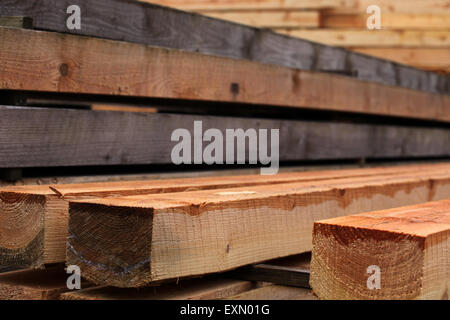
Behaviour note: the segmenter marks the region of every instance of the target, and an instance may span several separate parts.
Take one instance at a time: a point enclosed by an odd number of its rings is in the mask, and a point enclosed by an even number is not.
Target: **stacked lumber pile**
[[[174,180],[69,185],[10,187],[0,191],[0,209],[2,213],[0,246],[2,264],[39,268],[56,263],[80,266],[84,278],[96,285],[129,288],[141,287],[183,278],[227,271],[243,266],[278,258],[308,252],[312,249],[311,235],[314,221],[372,210],[388,209],[410,204],[446,199],[450,193],[450,165],[424,165],[388,168],[364,169],[282,174],[272,177],[252,176]],[[9,274],[5,279],[5,296],[12,294]],[[95,289],[88,289],[90,293],[101,294]],[[239,287],[250,288],[239,281]],[[33,278],[34,272],[26,271]]]
[[[0,187],[0,266],[9,270],[0,276],[0,299],[314,299],[308,280],[319,298],[445,298],[443,282],[447,281],[444,246],[439,246],[436,258],[425,248],[437,232],[447,242],[445,204],[438,204],[436,222],[442,229],[421,230],[417,235],[425,245],[412,246],[406,254],[416,256],[402,292],[352,296],[335,284],[328,272],[330,258],[320,258],[333,252],[314,226],[315,222],[375,211],[446,200],[450,195],[450,82],[447,76],[272,32],[139,1],[87,0],[80,4],[82,29],[67,29],[65,9],[73,4],[68,0],[53,1],[9,0],[0,2],[0,184],[27,182],[29,169],[41,173],[56,170],[70,176],[75,169],[114,172],[113,179],[92,174],[54,181],[46,175],[35,184]],[[202,135],[209,128],[226,136],[227,130],[279,130],[279,142],[272,141],[266,152],[279,155],[270,164],[284,172],[273,175],[248,174],[211,171],[232,163],[247,167],[253,162],[222,146],[206,172],[182,174],[173,160],[174,132],[182,128],[191,133],[194,159],[184,165],[195,171],[193,164],[207,166],[198,156],[208,139]],[[64,266],[78,266],[83,277],[82,290],[73,292],[67,288]],[[122,170],[143,167],[142,179],[130,179]],[[171,179],[156,179],[158,166],[168,168]],[[329,8],[330,1],[304,1],[302,5]],[[347,163],[352,168],[328,170],[324,163]],[[243,142],[246,155],[255,149],[249,136]],[[389,160],[390,165],[361,168],[367,160],[377,164]],[[304,164],[312,163],[320,169],[304,173]],[[373,232],[391,232],[390,226]],[[325,276],[330,283],[320,283]],[[313,250],[311,269],[309,254]]]
[[[253,1],[249,0],[243,1],[226,0],[222,1],[202,0],[193,1],[189,0],[159,0],[154,2],[204,14],[213,17],[264,28],[270,28],[278,32],[335,46],[345,47],[357,52],[390,60],[424,69],[447,73],[450,72],[450,8],[448,0],[416,0],[412,1],[396,0],[357,0],[335,1],[324,0],[310,1],[291,1],[273,0]],[[381,30],[367,31],[367,21],[374,13],[367,13],[367,7],[377,5],[381,10]]]
[[[69,290],[66,283],[67,275],[63,269],[63,265],[53,265],[43,270],[28,270],[16,271],[0,274],[0,299],[5,300],[265,300],[269,298],[275,300],[317,300],[309,288],[298,286],[280,285],[264,282],[261,277],[248,277],[244,270],[239,270],[233,274],[215,275],[192,279],[184,279],[168,284],[160,286],[152,286],[141,288],[119,288],[107,286],[96,286],[86,281],[81,284],[82,289],[73,291]],[[288,263],[291,269],[299,273],[301,277],[308,279],[310,254],[306,254],[291,257],[287,260],[273,260],[270,265],[256,265],[261,267],[268,266],[275,268],[284,268]],[[284,283],[283,278],[276,280],[270,280],[275,283]]]

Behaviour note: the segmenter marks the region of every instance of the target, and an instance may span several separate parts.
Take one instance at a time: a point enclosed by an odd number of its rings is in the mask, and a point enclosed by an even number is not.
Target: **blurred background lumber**
[[[220,1],[208,0],[191,1],[181,0],[156,0],[151,2],[174,7],[184,10],[193,11],[213,17],[263,28],[270,28],[278,32],[329,45],[345,47],[354,51],[390,60],[423,69],[446,73],[450,73],[450,1],[446,0],[386,0],[304,1],[262,0],[246,1],[224,0]],[[381,30],[368,31],[366,25],[367,20],[371,14],[366,14],[366,8],[371,5],[378,5],[381,10]]]

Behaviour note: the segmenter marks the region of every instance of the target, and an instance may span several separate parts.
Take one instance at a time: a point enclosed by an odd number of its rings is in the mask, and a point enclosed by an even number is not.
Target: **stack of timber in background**
[[[0,75],[5,104],[9,101],[16,106],[1,106],[1,146],[8,146],[1,152],[0,167],[7,168],[66,166],[156,164],[171,164],[171,151],[177,142],[170,141],[174,129],[185,128],[193,132],[194,120],[201,120],[203,131],[214,127],[224,133],[226,129],[280,129],[280,162],[310,160],[448,157],[449,133],[446,125],[450,119],[450,97],[444,89],[442,94],[366,81],[331,73],[321,73],[234,59],[80,36],[13,28],[0,28],[0,37],[5,46],[1,53]],[[146,113],[69,109],[71,104],[87,104],[105,100],[111,102],[151,106],[178,113]],[[285,120],[286,117],[315,119],[315,121]],[[418,71],[424,75],[432,77],[433,73]],[[65,104],[66,108],[48,108]],[[367,118],[363,115],[389,118]],[[325,121],[338,118],[346,121]],[[23,148],[23,141],[27,141],[27,149]],[[189,116],[186,112],[197,113]]]
[[[117,0],[87,0],[82,3],[82,30],[67,30],[65,11],[72,1],[57,1],[5,0],[0,3],[0,168],[6,180],[30,181],[26,170],[58,171],[70,176],[72,171],[95,166],[95,171],[113,172],[114,178],[91,175],[54,181],[44,176],[37,186],[11,187],[0,190],[0,264],[6,267],[47,268],[47,272],[31,270],[11,272],[0,278],[0,298],[116,299],[130,297],[145,299],[313,298],[310,289],[286,287],[289,283],[256,279],[247,272],[226,273],[231,270],[269,260],[312,251],[313,223],[319,220],[446,199],[450,196],[449,163],[431,163],[448,160],[450,153],[450,82],[447,76],[272,32],[147,3]],[[217,129],[225,136],[226,129],[280,129],[279,160],[281,166],[343,162],[360,165],[368,161],[425,161],[423,165],[301,173],[286,173],[271,177],[253,176],[236,177],[226,172],[181,173],[172,163],[171,152],[178,142],[170,141],[173,131],[182,127],[194,134],[195,121],[202,121],[200,130]],[[187,175],[192,179],[156,181],[128,181],[131,177],[154,178],[165,174],[145,171],[138,175],[120,175],[130,167],[163,164],[172,177]],[[90,289],[66,294],[62,264],[79,265]],[[336,1],[302,1],[301,9],[330,9]],[[150,287],[174,280],[227,272],[223,274],[183,281],[183,287],[170,283],[157,288]],[[354,5],[355,1],[339,1],[345,7]],[[57,185],[65,181],[76,181],[78,185]],[[310,10],[308,18],[311,24],[315,13]],[[266,270],[274,269],[259,265],[253,268]],[[284,265],[276,270],[293,271]],[[200,174],[215,176],[199,179]],[[304,281],[305,271],[298,271]]]
[[[227,271],[250,264],[310,251],[313,222],[321,219],[430,201],[446,199],[450,192],[450,164],[429,165],[284,174],[270,178],[254,176],[155,181],[44,186],[30,186],[7,188],[1,191],[1,263],[34,268],[56,263],[80,266],[84,277],[95,285],[134,288],[174,281],[183,278]],[[246,291],[257,288],[247,282],[224,281],[222,274],[216,281],[202,280],[175,285],[162,285],[160,289],[149,288],[141,291],[96,288],[67,296],[76,299],[117,298],[133,293],[133,297],[161,299],[200,297],[197,287],[206,298],[227,298],[215,292],[216,296],[207,295],[217,284],[228,293],[239,294],[233,289]],[[0,279],[0,291],[4,297],[26,298],[33,297],[54,298],[66,291],[61,279],[63,273],[60,267],[54,271],[61,275],[39,284],[40,277],[47,278],[47,273],[28,271],[13,272]],[[276,286],[257,290],[261,297],[270,298],[270,293],[282,297],[312,298],[308,291]],[[248,281],[262,281],[293,285],[284,279],[260,279],[237,272],[225,277]],[[293,286],[307,287],[307,280]],[[273,268],[266,268],[266,273],[273,274]],[[244,298],[250,298],[252,293],[246,292]],[[285,271],[282,265],[275,270]],[[65,252],[67,238],[67,257]]]
[[[448,0],[416,0],[412,1],[396,0],[363,0],[329,1],[325,0],[311,1],[284,1],[280,0],[252,1],[241,1],[227,0],[223,1],[201,0],[197,1],[183,0],[157,0],[153,2],[199,13],[213,17],[264,28],[269,28],[281,33],[330,45],[344,47],[353,51],[394,61],[423,69],[446,73],[450,72],[450,8]],[[381,24],[382,30],[367,31],[367,19],[373,14],[367,14],[366,9],[372,5],[378,5],[381,10]]]
[[[450,285],[450,200],[448,200],[382,211],[366,213],[317,222],[314,226],[312,259],[311,266],[311,284],[316,294],[323,299],[419,299],[448,300]],[[370,267],[378,269],[379,283],[374,287],[367,285],[367,269]]]
[[[303,70],[327,71],[347,75],[352,75],[359,79],[437,93],[449,93],[448,78],[379,59],[371,58],[357,53],[296,38],[289,38],[266,29],[260,29],[209,18],[204,16],[170,9],[149,3],[117,0],[86,0],[79,4],[84,17],[82,30],[67,30],[67,15],[63,14],[72,3],[68,0],[61,0],[56,3],[50,0],[41,0],[39,6],[31,6],[28,1],[18,0],[7,0],[0,3],[1,16],[22,16],[32,20],[32,26],[36,29],[83,35],[177,49],[213,55],[249,60]]]

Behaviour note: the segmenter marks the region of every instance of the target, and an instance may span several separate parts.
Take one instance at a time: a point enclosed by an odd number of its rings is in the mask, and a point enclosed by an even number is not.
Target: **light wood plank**
[[[450,103],[450,97],[360,81],[347,77],[322,73],[315,73],[261,64],[248,61],[223,58],[126,43],[45,32],[2,28],[0,34],[4,49],[0,53],[0,88],[5,89],[94,94],[100,94],[226,102],[282,106],[286,107],[344,111],[393,116],[399,116],[444,121],[450,121],[450,111],[447,107]]]
[[[13,16],[0,16],[0,26],[4,27],[23,28],[28,28],[28,29],[32,28],[32,26],[33,22],[31,18],[27,17]]]
[[[390,13],[382,12],[381,17],[381,27],[384,29],[394,29],[417,30],[448,30],[450,27],[450,13],[420,14],[422,13]],[[367,21],[370,15],[368,14],[339,14],[324,12],[322,15],[322,27],[327,28],[345,28],[350,29],[358,28],[367,29]]]
[[[226,146],[226,129],[265,130],[279,129],[279,162],[311,160],[380,159],[394,158],[399,159],[412,159],[420,157],[444,157],[450,155],[450,130],[443,128],[412,127],[391,125],[372,125],[319,121],[300,121],[196,115],[164,114],[75,110],[56,108],[28,108],[0,106],[0,167],[11,168],[74,166],[172,164],[172,151],[179,141],[170,141],[174,131],[181,128],[187,129],[194,140],[194,121],[202,121],[202,133],[195,140],[203,140],[204,131],[213,128],[219,130],[223,135]],[[224,145],[222,162],[225,163],[227,151]],[[201,141],[203,148],[210,144],[206,141]],[[249,149],[249,143],[246,143],[245,150]]]
[[[0,187],[26,186],[33,185],[46,185],[69,184],[129,181],[150,180],[173,179],[199,177],[253,175],[260,174],[260,168],[237,168],[233,169],[201,170],[193,170],[185,171],[172,171],[168,169],[161,171],[134,173],[127,173],[88,175],[62,175],[30,177],[22,177],[22,179],[15,181],[8,181],[0,180]],[[393,162],[389,161],[385,162],[367,163],[351,163],[330,164],[286,166],[280,167],[279,173],[296,172],[307,172],[321,170],[332,170],[381,167],[396,166],[429,163],[427,164],[439,163],[439,160],[419,160],[417,161],[399,161]]]
[[[406,1],[402,0],[357,0],[356,7],[360,10],[365,11],[368,6],[373,5],[378,5],[382,10],[390,12],[420,13],[435,13],[440,14],[444,12],[450,13],[450,0],[410,0]]]
[[[234,12],[224,11],[226,12],[216,11],[206,12],[205,15],[215,18],[253,26],[266,28],[281,27],[301,27],[318,28],[321,24],[321,16],[319,11],[294,11],[280,10],[262,11],[258,11],[240,11]]]
[[[312,247],[312,222],[329,218],[443,199],[448,197],[450,190],[450,175],[429,175],[418,173],[401,176],[384,176],[318,181],[314,183],[301,183],[192,192],[71,201],[69,207],[69,229],[67,263],[80,266],[85,277],[96,284],[123,287],[140,287],[152,282],[230,270],[242,266],[281,257],[310,251]]]
[[[315,293],[322,299],[449,299],[450,269],[450,200],[383,211],[367,213],[317,222],[314,226],[313,245],[313,252],[311,266],[311,284]],[[378,288],[370,289],[368,284],[370,275],[374,275],[374,270],[367,271],[371,265],[379,268],[380,283]],[[371,285],[376,285],[375,281],[369,281]]]
[[[303,254],[252,265],[237,269],[229,273],[230,278],[249,281],[256,281],[268,283],[285,286],[296,287],[310,289],[309,283],[310,263],[311,257],[310,253]]]
[[[137,289],[129,288],[99,287],[95,287],[73,292],[64,293],[61,297],[64,300],[217,300],[222,299],[239,294],[246,291],[251,290],[257,287],[256,283],[227,279],[214,278],[213,277],[201,279],[183,280],[176,284],[170,284],[159,286],[149,287]]]
[[[427,31],[405,30],[398,31],[396,30],[361,30],[321,29],[316,30],[304,29],[277,29],[278,32],[292,36],[329,45],[345,47],[353,46],[388,47],[405,47],[446,48],[450,47],[450,32],[446,31]]]
[[[68,204],[65,200],[81,198],[106,197],[119,197],[143,194],[164,194],[174,192],[185,192],[189,191],[264,185],[298,182],[310,183],[330,179],[336,179],[354,177],[375,177],[379,175],[386,176],[419,171],[429,173],[450,173],[450,166],[446,163],[433,165],[420,165],[382,168],[286,173],[273,176],[262,176],[258,175],[246,176],[214,177],[171,179],[155,181],[124,181],[101,183],[86,183],[66,185],[47,185],[0,188],[0,254],[0,265],[11,265],[31,267],[40,267],[45,264],[61,262],[65,262],[68,215]]]
[[[267,300],[317,300],[317,297],[312,294],[311,290],[300,288],[285,286],[274,285],[270,285],[244,292],[234,296],[227,298],[227,300],[248,300],[252,301]]]

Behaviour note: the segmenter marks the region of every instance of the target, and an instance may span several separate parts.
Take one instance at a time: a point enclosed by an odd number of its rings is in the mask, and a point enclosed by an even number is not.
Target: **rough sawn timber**
[[[450,156],[450,129],[416,126],[362,124],[341,122],[303,121],[197,115],[75,110],[56,108],[45,108],[0,106],[0,168],[10,168],[76,166],[172,164],[172,150],[180,141],[170,141],[172,133],[177,129],[184,128],[197,140],[203,140],[202,135],[196,136],[194,130],[194,121],[201,121],[203,132],[213,128],[219,130],[225,138],[227,129],[260,130],[279,129],[279,162],[314,160],[351,160],[360,159],[438,157],[442,158]],[[225,163],[227,152],[224,146],[222,161]],[[251,146],[246,141],[246,150]],[[205,147],[209,142],[201,141]],[[272,154],[269,146],[267,154]]]
[[[430,299],[449,299],[450,269],[450,200],[442,201],[382,211],[366,213],[317,222],[314,226],[313,241],[313,250],[311,266],[311,285],[315,293],[322,299]],[[377,284],[368,278],[374,274],[375,269],[368,270],[372,265],[378,267],[380,283],[378,288],[368,288]]]
[[[323,219],[432,201],[446,199],[450,193],[450,176],[446,174],[418,174],[355,178],[265,186],[191,192],[71,201],[69,207],[69,227],[67,263],[80,266],[85,277],[96,284],[123,287],[140,287],[152,282],[230,270],[245,265],[305,252],[312,250],[312,228],[314,222]]]
[[[7,265],[39,268],[46,264],[64,262],[66,255],[66,242],[68,226],[68,200],[87,198],[110,197],[119,197],[143,194],[171,193],[213,189],[265,185],[298,182],[316,182],[322,180],[355,177],[372,177],[380,175],[386,176],[419,171],[425,173],[450,173],[450,164],[445,164],[400,166],[383,168],[336,170],[279,174],[275,176],[247,175],[223,177],[211,177],[155,180],[106,182],[102,183],[87,183],[60,185],[46,185],[14,187],[7,187],[0,189],[0,265]]]
[[[73,4],[73,0],[40,0],[38,6],[34,0],[1,0],[0,5],[1,14],[7,16],[23,16],[32,18],[34,27],[38,29],[131,42],[241,59],[245,59],[292,68],[317,71],[324,70],[356,75],[359,79],[373,81],[436,93],[450,94],[450,82],[447,77],[349,51],[278,34],[266,29],[259,29],[147,3],[124,0],[85,0],[79,4],[82,14],[83,26],[81,30],[68,30],[66,24],[68,15],[65,13],[68,7]],[[291,1],[288,6],[324,6],[323,1],[301,1]],[[337,2],[326,0],[326,7],[335,6]],[[234,3],[240,5],[241,1]]]

